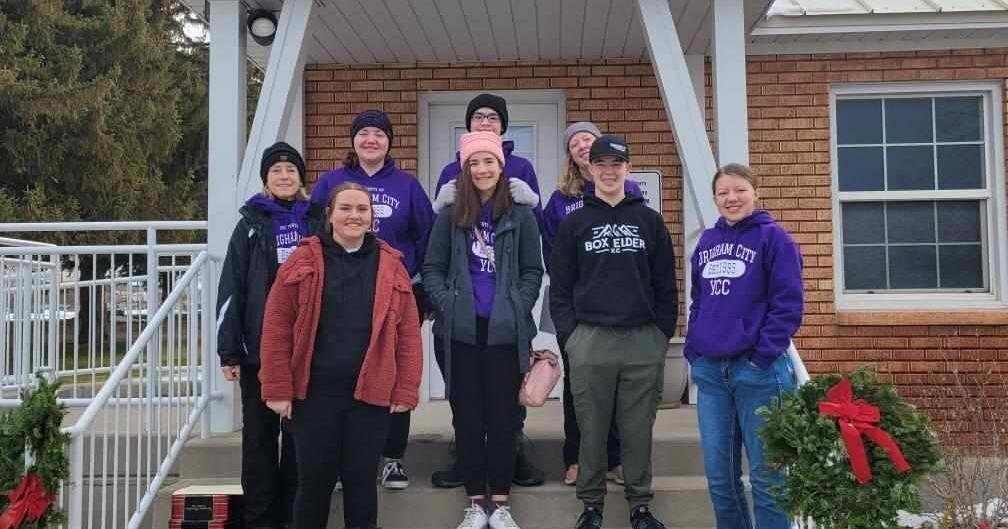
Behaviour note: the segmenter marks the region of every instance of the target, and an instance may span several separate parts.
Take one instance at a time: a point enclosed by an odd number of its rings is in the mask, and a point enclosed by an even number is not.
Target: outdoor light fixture
[[[278,21],[276,17],[271,11],[263,10],[254,10],[249,13],[248,18],[248,29],[250,34],[255,42],[262,46],[268,46],[272,44],[276,33]]]

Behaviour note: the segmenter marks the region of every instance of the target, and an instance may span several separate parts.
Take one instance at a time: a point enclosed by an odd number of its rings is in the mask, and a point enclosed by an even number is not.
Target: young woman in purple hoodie
[[[543,211],[541,229],[544,262],[548,273],[554,238],[563,219],[584,206],[584,196],[594,194],[594,182],[589,169],[589,155],[592,144],[602,134],[596,125],[590,122],[578,122],[569,126],[564,133],[564,144],[567,154],[567,161],[557,189],[551,196]],[[563,457],[565,468],[564,483],[569,486],[576,485],[579,469],[578,458],[581,434],[577,422],[570,386],[570,364],[565,348],[561,346],[560,350],[564,365],[563,389],[564,431]],[[620,485],[624,484],[623,471],[620,458],[620,446],[615,421],[609,435],[607,455],[609,471],[608,478]],[[540,320],[540,329],[546,332],[555,333],[548,302],[542,303],[543,309]],[[624,185],[625,194],[633,196],[641,196],[640,186],[628,179]],[[546,298],[550,297],[548,288]]]
[[[354,182],[366,187],[374,199],[373,210],[374,214],[373,233],[403,254],[404,264],[413,281],[413,288],[421,319],[429,310],[426,296],[422,287],[420,274],[434,218],[431,202],[415,176],[399,169],[389,153],[394,135],[392,125],[387,115],[379,110],[368,110],[356,115],[351,126],[353,149],[348,153],[342,168],[324,173],[312,190],[311,201],[320,209],[329,203],[331,191],[342,182]],[[391,414],[389,431],[383,455],[385,459],[382,474],[382,484],[386,489],[399,490],[407,488],[409,483],[402,461],[407,445],[410,426],[410,412]]]
[[[776,224],[768,212],[756,209],[758,183],[750,167],[731,163],[718,170],[713,179],[714,198],[722,218],[702,234],[691,261],[692,278],[690,310],[685,350],[699,394],[697,410],[709,490],[718,529],[748,529],[753,527],[741,478],[741,448],[745,446],[754,506],[756,529],[787,529],[790,525],[787,515],[776,506],[770,487],[781,482],[782,475],[765,466],[762,442],[757,433],[764,423],[755,411],[796,386],[795,374],[787,354],[792,336],[798,331],[803,315],[802,260],[798,246],[785,230]]]

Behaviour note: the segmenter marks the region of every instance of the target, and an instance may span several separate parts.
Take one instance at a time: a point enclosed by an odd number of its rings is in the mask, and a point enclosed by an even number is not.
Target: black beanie
[[[368,127],[375,127],[383,131],[387,136],[389,140],[389,147],[391,148],[393,137],[393,132],[392,125],[388,116],[381,110],[372,109],[361,112],[353,119],[351,127],[351,141],[361,129]]]
[[[284,161],[293,163],[298,170],[301,184],[304,185],[306,169],[305,163],[300,153],[292,146],[284,142],[278,142],[264,150],[261,163],[260,172],[264,186],[267,182],[267,177],[269,170],[273,164]]]
[[[480,108],[490,108],[496,111],[500,117],[502,126],[501,134],[506,132],[508,124],[508,115],[506,101],[502,98],[492,94],[484,93],[477,96],[470,101],[467,108],[466,117],[466,129],[471,132],[471,123],[473,114]]]

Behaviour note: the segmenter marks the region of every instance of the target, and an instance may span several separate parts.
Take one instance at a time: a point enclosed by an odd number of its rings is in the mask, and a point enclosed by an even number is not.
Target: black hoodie
[[[583,208],[571,214],[561,225],[555,239],[551,260],[551,290],[550,309],[561,344],[571,334],[578,323],[620,327],[633,327],[655,323],[669,338],[675,333],[678,307],[673,246],[661,215],[646,206],[643,197],[628,196],[614,207],[594,196],[585,195]]]

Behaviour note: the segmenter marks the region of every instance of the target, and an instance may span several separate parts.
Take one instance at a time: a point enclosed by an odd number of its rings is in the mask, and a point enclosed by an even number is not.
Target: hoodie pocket
[[[700,316],[689,329],[687,335],[687,346],[691,349],[702,355],[713,357],[722,357],[733,356],[749,348],[748,339],[743,318],[727,316],[714,317],[701,313]]]

